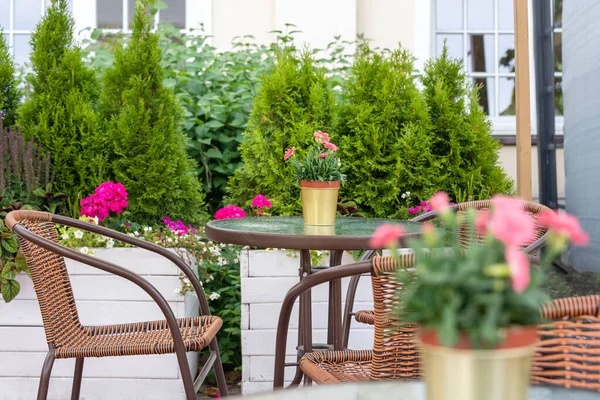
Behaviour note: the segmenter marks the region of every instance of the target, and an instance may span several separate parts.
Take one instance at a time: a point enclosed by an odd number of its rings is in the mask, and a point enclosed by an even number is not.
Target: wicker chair
[[[49,351],[43,366],[38,392],[38,400],[46,399],[54,360],[64,358],[76,358],[72,399],[79,399],[84,358],[176,353],[187,399],[195,400],[198,387],[213,367],[222,396],[227,396],[227,388],[215,336],[221,327],[221,319],[210,315],[207,302],[201,285],[189,266],[172,252],[148,242],[99,226],[45,212],[20,210],[8,213],[5,220],[7,227],[17,235],[29,267],[34,287],[41,311]],[[162,255],[177,265],[190,280],[199,297],[202,316],[176,319],[164,297],[145,279],[119,266],[59,245],[55,223],[69,226],[97,233]],[[64,256],[129,280],[144,290],[156,303],[164,315],[166,320],[106,326],[81,326],[68,273],[64,261]],[[210,356],[197,378],[195,387],[186,358],[186,351],[200,351],[210,347]]]
[[[374,301],[374,344],[372,350],[321,351],[306,354],[300,361],[300,369],[317,384],[330,384],[371,380],[388,380],[392,379],[415,380],[422,378],[419,349],[416,340],[416,327],[411,324],[398,329],[398,318],[392,313],[397,291],[402,289],[402,284],[396,279],[396,270],[413,266],[414,260],[411,255],[405,255],[398,264],[392,257],[376,257],[371,260],[317,273],[293,287],[286,297],[282,306],[278,327],[275,362],[274,388],[282,387],[285,361],[285,344],[291,309],[297,296],[314,286],[333,279],[371,272]],[[589,296],[555,300],[541,308],[541,315],[551,321],[538,327],[539,340],[533,362],[532,382],[536,384],[547,384],[563,386],[567,388],[583,388],[600,390],[600,355],[597,350],[600,345],[600,296]]]
[[[470,209],[482,210],[491,208],[491,200],[484,200],[480,201],[475,201],[457,204],[452,208],[458,213],[463,213]],[[540,248],[544,245],[547,238],[545,235],[546,230],[541,227],[537,227],[537,232],[536,239],[525,248],[526,253],[535,256]],[[344,330],[343,345],[346,349],[349,337],[350,321],[352,313],[351,309],[353,301],[346,300],[346,311],[345,318],[347,322],[343,328]],[[374,325],[374,312],[371,310],[362,310],[354,313],[355,320],[360,323]],[[531,202],[524,202],[524,208],[535,217],[539,214],[551,210],[543,205]],[[433,211],[416,217],[411,221],[420,222],[428,221],[437,217],[437,212]],[[462,246],[467,247],[470,245],[470,236],[465,234],[458,237]],[[351,279],[348,292],[355,291],[360,277],[356,276]]]

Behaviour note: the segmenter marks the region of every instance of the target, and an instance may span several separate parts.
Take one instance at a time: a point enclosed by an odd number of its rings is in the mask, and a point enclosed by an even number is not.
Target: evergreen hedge
[[[290,166],[283,161],[284,151],[291,147],[305,149],[314,142],[313,132],[319,130],[330,132],[332,141],[336,141],[337,137],[332,131],[334,121],[335,105],[334,97],[323,67],[318,66],[308,51],[299,53],[291,49],[285,49],[278,54],[277,61],[268,75],[263,76],[261,87],[256,96],[254,106],[248,124],[248,128],[244,135],[244,140],[239,147],[244,166],[236,170],[230,181],[229,192],[238,206],[249,206],[254,196],[260,192],[273,201],[272,213],[276,215],[292,215],[301,208],[299,187]]]
[[[102,181],[105,171],[104,151],[105,141],[100,131],[100,119],[93,106],[97,96],[98,87],[93,71],[87,68],[82,61],[79,49],[73,45],[73,30],[74,22],[69,13],[66,0],[54,0],[31,35],[32,52],[30,57],[32,72],[28,79],[32,91],[21,108],[18,122],[22,127],[27,140],[34,136],[37,143],[52,154],[52,161],[56,176],[54,185],[55,189],[68,195],[69,211],[72,216],[79,216],[79,200],[90,192]]]
[[[472,85],[464,73],[462,60],[452,59],[449,56],[445,46],[442,55],[426,63],[422,80],[424,86],[423,95],[426,102],[433,131],[431,153],[440,162],[443,172],[438,189],[447,191],[457,202],[467,201],[470,197],[474,199],[485,199],[496,193],[512,193],[513,183],[499,164],[499,151],[502,145],[492,137],[492,129],[490,121],[479,104],[478,88]]]
[[[158,33],[152,32],[153,19],[149,14],[149,0],[136,1],[132,36],[125,44],[122,40],[116,42],[114,48],[115,62],[104,74],[100,106],[102,114],[107,121],[106,135],[109,139],[110,151],[109,161],[111,174],[126,187],[129,194],[129,210],[139,222],[154,223],[164,216],[194,224],[199,223],[205,218],[204,196],[196,172],[196,167],[186,152],[187,138],[183,131],[182,108],[172,90],[163,85],[165,73],[161,63],[161,52]]]
[[[440,165],[431,153],[432,140],[430,123],[425,102],[415,83],[413,57],[408,51],[400,48],[385,56],[372,51],[366,46],[361,49],[352,66],[349,78],[345,82],[336,131],[340,136],[340,156],[345,166],[347,181],[344,187],[345,196],[356,202],[361,210],[375,217],[406,217],[406,209],[412,206],[409,199],[426,199],[440,187]]]
[[[16,122],[17,110],[21,94],[18,88],[18,82],[16,78],[13,59],[9,52],[8,44],[1,28],[0,31],[0,114],[4,124],[8,126],[12,125]]]

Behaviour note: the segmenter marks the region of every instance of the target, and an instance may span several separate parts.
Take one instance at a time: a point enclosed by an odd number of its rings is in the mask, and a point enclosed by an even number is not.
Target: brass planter
[[[527,328],[512,328],[507,331],[507,337],[504,345],[491,350],[474,350],[469,348],[467,340],[463,338],[462,345],[452,348],[442,346],[437,343],[437,338],[433,332],[420,332],[420,341],[427,400],[452,400],[456,399],[467,400],[527,400],[528,389],[530,381],[531,361],[537,336],[535,328]]]
[[[324,182],[316,181],[300,181],[304,223],[305,225],[328,226],[335,225],[337,208],[338,194],[340,183],[339,181]]]

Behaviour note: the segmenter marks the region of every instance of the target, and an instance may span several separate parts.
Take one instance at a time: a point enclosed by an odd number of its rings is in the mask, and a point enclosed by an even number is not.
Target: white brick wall
[[[41,369],[48,349],[42,324],[39,308],[30,279],[24,275],[19,277],[22,292],[10,303],[0,302],[0,398],[4,400],[28,400],[36,397]],[[175,355],[158,355],[102,358],[89,358],[85,360],[81,396],[81,400],[185,399]],[[100,325],[164,319],[164,315],[148,295],[134,284],[124,279],[67,259],[67,264],[81,320],[84,325]],[[115,263],[143,276],[159,290],[169,303],[177,317],[196,315],[198,311],[197,298],[190,296],[183,298],[175,295],[174,290],[180,287],[178,268],[169,261],[158,255],[139,249],[120,249],[97,249],[95,256]],[[50,386],[49,399],[69,399],[74,368],[74,359],[55,361]],[[197,362],[196,353],[187,353],[193,369]]]
[[[288,251],[244,250],[241,256],[242,314],[242,350],[243,362],[242,391],[244,395],[272,390],[276,330],[281,304],[288,290],[298,282],[299,257],[290,256]],[[326,343],[328,284],[323,284],[312,290],[312,298],[313,342]],[[371,327],[353,322],[350,338],[349,347],[353,349],[372,349],[373,333]],[[357,292],[354,310],[373,308],[371,285],[369,277],[362,277]],[[286,353],[290,362],[295,361],[297,339],[298,317],[296,303],[290,324]],[[290,381],[296,369],[286,367],[286,381]],[[344,254],[343,264],[353,263],[351,254]],[[343,280],[343,300],[345,297],[349,278]]]

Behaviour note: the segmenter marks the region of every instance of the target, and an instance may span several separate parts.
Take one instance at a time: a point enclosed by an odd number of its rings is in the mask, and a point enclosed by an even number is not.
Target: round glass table
[[[389,381],[391,382],[376,382],[352,383],[306,387],[295,390],[279,390],[274,392],[244,397],[250,399],[254,398],[264,400],[302,400],[306,399],[317,400],[378,400],[382,399],[391,400],[426,400],[425,385],[421,382]],[[528,400],[596,400],[600,398],[600,393],[586,390],[566,389],[562,387],[538,386],[531,386],[528,395]]]
[[[205,228],[206,237],[212,241],[256,247],[293,249],[300,251],[300,261],[299,278],[302,280],[324,268],[311,265],[310,250],[330,250],[329,267],[341,266],[343,251],[354,250],[372,250],[364,254],[365,259],[373,256],[373,250],[370,245],[370,239],[377,228],[384,224],[401,225],[406,233],[402,240],[419,236],[421,231],[420,223],[400,220],[345,217],[338,217],[335,226],[314,226],[304,225],[302,217],[251,217],[247,218],[210,221]],[[347,291],[346,311],[342,318],[342,296],[341,279],[329,281],[328,326],[327,345],[312,344],[311,294],[309,290],[300,296],[299,305],[298,362],[305,350],[310,352],[313,348],[332,349],[339,350],[343,348],[349,331],[354,294],[358,281],[358,277]],[[296,373],[293,383],[298,384],[303,377],[298,363],[294,363]]]

